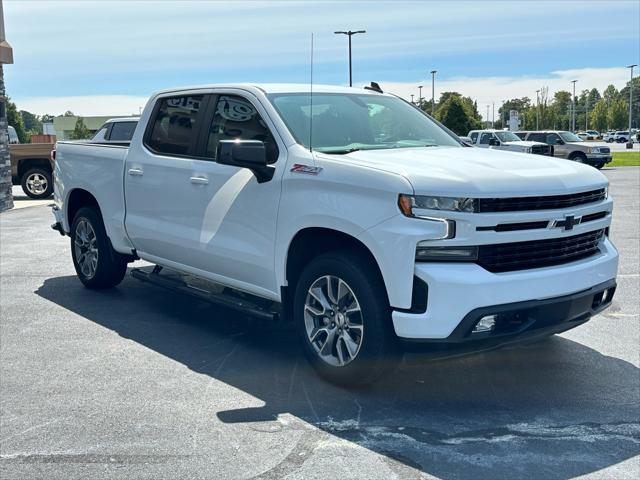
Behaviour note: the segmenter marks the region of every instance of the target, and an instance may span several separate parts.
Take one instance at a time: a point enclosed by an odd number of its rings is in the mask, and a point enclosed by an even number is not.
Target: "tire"
[[[335,251],[318,256],[305,267],[297,283],[293,303],[293,318],[298,335],[303,345],[305,355],[318,374],[329,381],[347,387],[357,387],[374,381],[395,368],[400,358],[396,337],[392,327],[391,312],[385,287],[378,271],[367,258],[355,251]],[[331,284],[333,295],[328,291]]]
[[[600,170],[601,169],[606,165],[604,163],[600,163],[593,166],[595,167],[595,168]]]
[[[42,199],[50,197],[53,192],[53,181],[51,172],[41,168],[31,168],[22,176],[21,183],[22,189],[27,196],[33,199]]]
[[[609,138],[605,141],[608,143],[612,143],[615,141],[611,138]]]
[[[587,159],[585,155],[581,153],[577,153],[569,157],[569,160],[575,161],[576,162],[585,164],[587,163]]]
[[[107,236],[101,216],[96,207],[83,207],[77,213],[73,221],[70,234],[71,238],[71,250],[74,267],[80,280],[88,289],[102,289],[114,287],[120,283],[126,273],[128,258],[114,251]]]

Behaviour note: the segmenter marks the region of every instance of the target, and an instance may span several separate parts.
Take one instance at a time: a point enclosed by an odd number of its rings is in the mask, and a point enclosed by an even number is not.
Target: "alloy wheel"
[[[83,275],[88,279],[93,278],[96,272],[98,263],[98,251],[96,234],[90,222],[83,218],[79,221],[75,231],[74,245],[76,261]]]
[[[347,283],[337,276],[327,275],[321,277],[314,281],[308,290],[304,308],[304,320],[307,337],[319,358],[331,366],[342,367],[352,362],[357,356],[362,345],[363,337],[363,317],[360,305],[353,291]]]

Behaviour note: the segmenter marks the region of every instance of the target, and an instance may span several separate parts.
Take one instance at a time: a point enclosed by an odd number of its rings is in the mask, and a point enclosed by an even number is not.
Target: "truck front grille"
[[[604,229],[568,237],[501,244],[483,245],[479,247],[478,258],[478,264],[487,270],[496,273],[537,268],[564,264],[591,256],[598,252],[598,244],[604,236]]]
[[[488,212],[505,212],[539,210],[567,208],[571,207],[600,201],[606,199],[606,191],[603,187],[602,189],[566,195],[544,196],[505,198],[487,198],[479,199],[477,207],[479,212],[483,213]]]

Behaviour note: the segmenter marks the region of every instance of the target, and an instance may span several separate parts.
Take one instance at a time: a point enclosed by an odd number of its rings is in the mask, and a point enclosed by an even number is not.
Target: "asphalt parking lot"
[[[348,391],[324,383],[309,370],[290,330],[284,326],[266,324],[128,278],[115,290],[99,292],[85,290],[75,276],[70,257],[69,240],[48,228],[53,217],[43,204],[0,214],[0,479],[26,478],[63,479],[97,478],[352,479],[436,478],[465,480],[526,478],[537,479],[600,478],[622,480],[640,478],[640,344],[639,269],[640,168],[605,168],[616,203],[611,235],[621,254],[618,291],[612,307],[583,326],[540,343],[456,359],[402,366],[394,375],[365,390]]]

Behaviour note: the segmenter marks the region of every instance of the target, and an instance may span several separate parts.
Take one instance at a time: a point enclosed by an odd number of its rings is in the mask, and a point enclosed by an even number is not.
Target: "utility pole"
[[[434,115],[435,101],[435,86],[434,88],[435,82],[435,75],[437,72],[437,70],[433,70],[430,72],[432,76],[432,104],[431,113],[432,117]]]
[[[540,129],[539,128],[539,94],[540,90],[536,90],[536,130]]]
[[[349,58],[349,86],[352,87],[352,44],[351,37],[356,34],[365,33],[367,32],[364,30],[353,31],[349,30],[350,31],[335,31],[334,34],[344,34],[348,36]]]
[[[489,126],[489,112],[490,106],[491,105],[487,104],[487,110],[486,123],[488,129]]]
[[[626,145],[627,149],[633,148],[632,134],[631,130],[632,126],[632,104],[633,94],[632,96],[633,88],[633,68],[638,64],[634,64],[626,67],[630,69],[629,100],[629,140]]]
[[[421,85],[418,86],[419,92],[419,94],[418,103],[421,108],[422,105],[422,90],[423,86]]]
[[[587,129],[588,131],[588,106],[589,106],[588,102],[589,98],[588,93],[585,98],[585,134]]]
[[[575,132],[575,85],[577,81],[578,80],[572,80],[573,87],[572,104],[572,121],[571,126],[572,126],[571,130],[574,134]]]
[[[495,102],[492,102],[492,128],[495,128]]]

